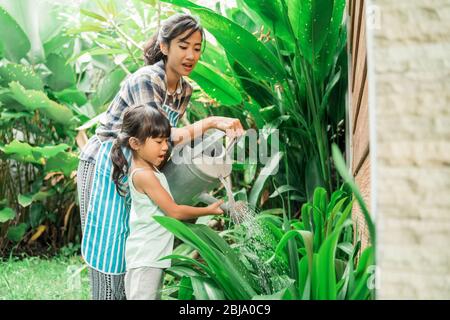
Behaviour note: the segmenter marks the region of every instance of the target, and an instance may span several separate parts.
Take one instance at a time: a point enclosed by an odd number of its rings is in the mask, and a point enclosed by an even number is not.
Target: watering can
[[[200,202],[208,204],[211,204],[219,200],[209,194],[209,192],[218,187],[221,183],[220,178],[225,178],[231,173],[232,167],[228,152],[237,140],[235,138],[229,148],[225,149],[221,141],[225,134],[223,131],[215,129],[207,131],[204,139],[197,139],[189,143],[182,146],[176,145],[169,160],[161,171],[165,174],[167,180],[173,197],[177,204],[194,206]],[[223,211],[227,213],[230,210],[228,201],[220,206]]]

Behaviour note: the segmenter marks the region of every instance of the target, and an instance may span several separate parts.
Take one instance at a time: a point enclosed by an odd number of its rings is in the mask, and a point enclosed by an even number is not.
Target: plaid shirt
[[[143,67],[127,77],[122,83],[120,90],[110,104],[107,110],[100,119],[98,127],[94,136],[90,138],[87,144],[80,154],[80,160],[88,161],[94,163],[98,151],[102,142],[116,138],[121,129],[124,113],[129,107],[141,105],[158,108],[169,120],[172,127],[176,127],[178,121],[184,113],[190,100],[192,93],[192,86],[182,77],[177,85],[177,89],[175,93],[169,94],[166,89],[166,75],[164,67],[164,61],[162,60],[152,65]]]

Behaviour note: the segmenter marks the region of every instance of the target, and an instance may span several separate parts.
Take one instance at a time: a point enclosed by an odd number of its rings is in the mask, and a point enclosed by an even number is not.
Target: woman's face
[[[171,41],[169,49],[165,48],[163,52],[167,52],[167,65],[174,71],[181,76],[188,76],[191,72],[200,58],[201,52],[202,37],[200,31],[194,32],[188,39],[182,40],[190,31],[189,29]]]

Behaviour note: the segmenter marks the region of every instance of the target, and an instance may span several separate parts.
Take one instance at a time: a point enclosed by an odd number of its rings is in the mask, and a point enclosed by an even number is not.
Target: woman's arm
[[[174,145],[181,143],[186,143],[200,136],[209,129],[214,128],[221,130],[226,132],[228,136],[240,136],[244,134],[244,130],[241,123],[239,119],[224,117],[217,116],[213,116],[201,120],[194,123],[190,125],[180,128],[172,128],[171,135],[172,140]]]
[[[202,216],[215,214],[219,215],[223,213],[219,206],[224,202],[222,200],[210,205],[206,207],[196,207],[176,204],[161,184],[159,180],[151,170],[143,170],[133,175],[133,183],[138,191],[143,192],[153,200],[166,214],[166,215],[179,220],[186,220]]]
[[[212,123],[211,118],[206,118],[192,124],[185,126],[181,128],[176,128],[172,127],[171,132],[171,139],[174,145],[181,143],[186,143],[202,135],[207,130],[212,128]]]

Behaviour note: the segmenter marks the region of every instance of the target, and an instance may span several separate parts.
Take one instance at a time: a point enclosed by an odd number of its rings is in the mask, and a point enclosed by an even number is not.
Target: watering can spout
[[[218,201],[220,200],[216,198],[205,192],[199,195],[197,199],[198,201],[209,205]],[[220,208],[225,212],[223,213],[229,214],[230,209],[230,205],[229,201],[227,201],[220,205]]]

